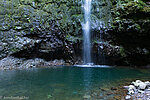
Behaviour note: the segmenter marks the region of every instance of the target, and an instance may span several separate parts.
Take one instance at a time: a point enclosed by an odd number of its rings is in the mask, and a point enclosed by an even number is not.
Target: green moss
[[[13,52],[17,52],[17,49],[15,48],[11,48],[12,53]]]
[[[150,12],[150,7],[144,7],[143,10],[145,12]]]
[[[120,49],[120,53],[122,57],[126,57],[127,56],[125,52],[125,50],[122,46]]]
[[[35,3],[39,3],[41,1],[39,0],[34,0]]]
[[[17,35],[15,35],[14,37],[16,40],[17,36]]]
[[[138,2],[137,3],[142,6],[146,6],[145,2],[141,1],[143,0],[138,0]]]
[[[141,26],[138,24],[136,24],[136,28],[139,30],[141,30]]]
[[[72,35],[68,34],[67,33],[66,38],[67,40],[74,43],[77,42],[78,39],[79,41],[83,39],[79,37],[70,36]]]
[[[92,42],[97,44],[98,42],[98,40],[94,39]]]
[[[32,33],[34,31],[34,27],[33,26],[30,30]]]

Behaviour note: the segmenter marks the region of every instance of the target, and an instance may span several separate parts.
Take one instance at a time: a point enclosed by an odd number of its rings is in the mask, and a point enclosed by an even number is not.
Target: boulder
[[[136,89],[134,85],[129,85],[129,89],[131,89],[135,90]]]
[[[147,86],[144,82],[140,82],[142,83],[139,83],[139,89],[143,89],[142,90],[146,89],[146,85]]]
[[[150,86],[150,82],[149,81],[145,81],[147,82],[143,82],[148,86]]]

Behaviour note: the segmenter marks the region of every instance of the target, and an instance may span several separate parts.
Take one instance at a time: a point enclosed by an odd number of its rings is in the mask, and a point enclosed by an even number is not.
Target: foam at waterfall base
[[[111,68],[113,66],[103,65],[98,65],[90,64],[86,64],[84,65],[75,65],[73,66],[77,67],[90,68],[94,68],[92,67],[96,68],[98,67],[101,68]]]

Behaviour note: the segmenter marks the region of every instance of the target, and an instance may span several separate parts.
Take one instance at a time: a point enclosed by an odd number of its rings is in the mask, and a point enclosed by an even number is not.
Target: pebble
[[[117,88],[112,87],[111,90],[117,90]]]
[[[123,86],[123,88],[128,89],[129,89],[129,86]]]
[[[88,99],[92,97],[90,95],[86,95],[82,97],[84,98],[82,99]]]
[[[125,100],[127,100],[131,99],[131,96],[129,95],[128,94],[125,98]]]

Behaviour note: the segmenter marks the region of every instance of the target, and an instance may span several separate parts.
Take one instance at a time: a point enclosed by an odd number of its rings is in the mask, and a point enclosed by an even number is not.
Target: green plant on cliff
[[[39,3],[41,1],[39,0],[34,0],[35,3]]]
[[[120,53],[122,57],[126,57],[125,49],[122,47],[120,49]]]
[[[11,50],[9,51],[16,52],[17,52],[17,48],[11,48]]]
[[[139,9],[143,9],[145,5],[146,6],[147,5],[143,2],[144,1],[139,0],[138,5]]]
[[[34,27],[33,26],[30,30],[30,32],[33,32],[34,31]]]
[[[141,0],[135,0],[133,1],[139,4],[145,6],[143,5],[147,5]]]

